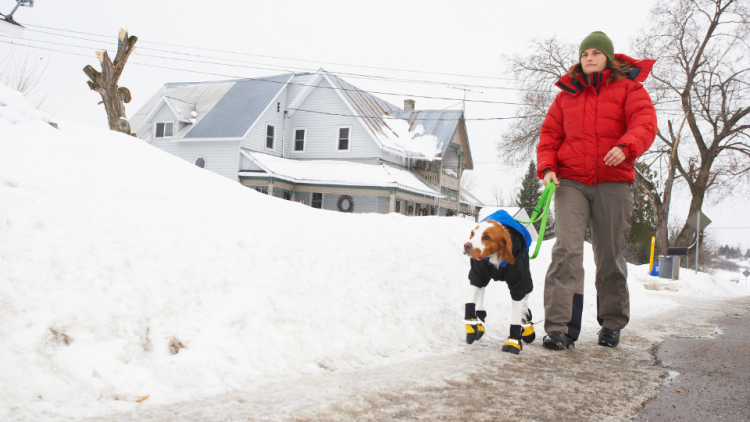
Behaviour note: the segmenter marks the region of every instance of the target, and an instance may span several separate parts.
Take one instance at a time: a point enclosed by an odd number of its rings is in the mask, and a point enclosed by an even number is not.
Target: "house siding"
[[[289,152],[287,156],[293,159],[339,159],[362,158],[376,158],[380,156],[380,149],[373,139],[356,117],[349,117],[353,114],[327,80],[323,79],[317,87],[298,108],[305,110],[313,110],[329,114],[311,113],[300,111],[296,111],[287,123],[286,138],[286,144]],[[346,151],[337,151],[338,128],[342,126],[348,126],[352,128],[350,136],[350,149]],[[294,128],[307,128],[305,152],[293,152]]]
[[[204,157],[206,161],[206,169],[219,174],[232,180],[237,180],[237,174],[239,159],[239,141],[233,141],[230,142],[218,141],[173,142],[171,138],[161,138],[152,140],[152,145],[194,164],[195,159],[200,156]]]
[[[271,155],[278,156],[282,156],[282,137],[284,133],[284,127],[288,125],[288,121],[284,121],[284,111],[287,106],[287,95],[285,87],[270,105],[261,115],[258,120],[244,138],[241,142],[241,147],[254,151],[262,152]],[[275,126],[274,150],[266,149],[266,129],[269,124]]]
[[[353,196],[353,213],[372,213],[377,212],[376,203],[376,197],[371,197]],[[323,209],[333,211],[339,212],[338,207],[338,201],[342,195],[330,194],[324,194]]]

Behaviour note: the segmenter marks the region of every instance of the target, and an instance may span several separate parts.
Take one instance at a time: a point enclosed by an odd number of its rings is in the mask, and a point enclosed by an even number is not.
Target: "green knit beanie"
[[[593,32],[584,39],[580,45],[579,50],[579,60],[586,49],[593,47],[603,52],[610,60],[614,60],[614,48],[611,39],[604,33],[600,31]]]

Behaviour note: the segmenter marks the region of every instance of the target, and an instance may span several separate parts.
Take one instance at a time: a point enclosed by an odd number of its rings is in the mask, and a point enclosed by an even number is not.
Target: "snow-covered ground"
[[[345,371],[453,353],[464,347],[463,306],[466,300],[468,260],[460,253],[473,224],[465,219],[429,217],[409,218],[399,215],[344,214],[320,210],[266,196],[165,153],[132,137],[61,121],[57,130],[44,121],[49,119],[28,107],[20,95],[0,84],[0,420],[49,420],[90,417],[253,388],[261,384],[318,372]],[[630,267],[632,319],[641,319],[678,305],[681,297],[746,295],[745,287],[721,277],[683,270],[679,282],[647,276],[647,266]],[[506,287],[498,282],[488,290],[488,338],[506,336],[510,304]],[[549,260],[551,242],[546,242],[531,268],[537,287],[529,302],[537,320],[543,318],[542,282]],[[587,247],[584,326],[596,326],[592,254]]]

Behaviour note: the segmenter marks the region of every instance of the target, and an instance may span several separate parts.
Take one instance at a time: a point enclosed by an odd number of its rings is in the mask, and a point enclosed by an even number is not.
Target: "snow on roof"
[[[407,120],[383,116],[383,121],[391,128],[377,134],[377,136],[383,146],[393,149],[400,152],[417,154],[426,160],[431,161],[438,157],[442,153],[438,137],[425,132],[424,127],[420,124],[413,128]]]
[[[408,123],[410,133],[417,135],[422,138],[431,138],[436,144],[436,148],[438,156],[430,156],[431,149],[425,149],[420,145],[411,146],[408,142],[405,146],[408,150],[423,153],[427,159],[431,160],[436,159],[446,151],[458,128],[463,112],[460,110],[399,110],[389,112],[387,116],[387,121],[389,125],[395,119],[399,119]]]
[[[460,198],[462,203],[465,203],[474,206],[484,206],[484,204],[472,194],[468,191],[463,189],[460,192]]]
[[[442,198],[443,196],[438,190],[428,183],[423,181],[413,172],[384,165],[376,165],[334,160],[294,160],[242,149],[242,154],[267,172],[279,178],[295,183],[324,184],[337,184],[351,186],[368,186],[397,188],[429,196]],[[240,176],[258,176],[258,172],[246,172],[240,171]]]

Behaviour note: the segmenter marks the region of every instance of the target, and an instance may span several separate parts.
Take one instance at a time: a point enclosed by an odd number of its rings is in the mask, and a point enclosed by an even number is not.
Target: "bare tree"
[[[37,60],[28,55],[22,56],[17,53],[12,47],[7,55],[0,62],[0,82],[28,97],[36,96],[39,87],[48,64],[41,57]],[[34,107],[40,108],[47,95],[42,95],[33,101]]]
[[[506,199],[503,190],[497,185],[493,185],[490,189],[490,203],[486,204],[489,206],[505,206]]]
[[[516,86],[522,90],[521,99],[524,105],[517,109],[516,114],[519,119],[515,120],[506,131],[502,133],[501,138],[496,145],[499,153],[504,160],[509,163],[526,163],[529,156],[534,156],[539,137],[541,127],[547,112],[559,90],[553,85],[556,81],[568,72],[569,67],[576,63],[577,46],[573,44],[563,43],[554,36],[541,41],[533,39],[529,45],[530,54],[526,56],[515,55],[504,59],[508,64],[507,69],[517,81]]]
[[[700,210],[709,192],[719,201],[750,175],[750,120],[750,97],[747,92],[750,81],[750,47],[747,42],[750,29],[750,13],[745,3],[738,0],[667,0],[659,3],[651,12],[650,24],[633,45],[640,56],[659,58],[647,86],[660,105],[659,114],[667,117],[666,124],[661,123],[657,137],[662,143],[652,154],[668,162],[668,172],[661,177],[666,181],[661,196],[667,214],[659,219],[660,226],[666,227],[672,183],[677,178],[684,180],[692,195],[688,216]],[[694,237],[694,230],[684,224],[675,241],[675,246],[687,246]],[[654,182],[643,184],[653,193],[652,200],[659,196]],[[658,211],[658,202],[653,206]]]
[[[101,74],[90,65],[85,66],[83,71],[91,80],[86,82],[90,89],[99,93],[103,99],[99,104],[104,104],[110,129],[131,135],[130,125],[126,118],[125,103],[129,103],[132,95],[128,89],[117,85],[129,56],[135,50],[136,36],[128,36],[128,32],[121,28],[118,40],[118,48],[114,62],[110,59],[106,50],[96,51],[102,68]]]
[[[473,189],[477,187],[477,178],[473,171],[467,171],[462,171],[460,184],[461,186],[461,190],[464,191],[472,192]]]

